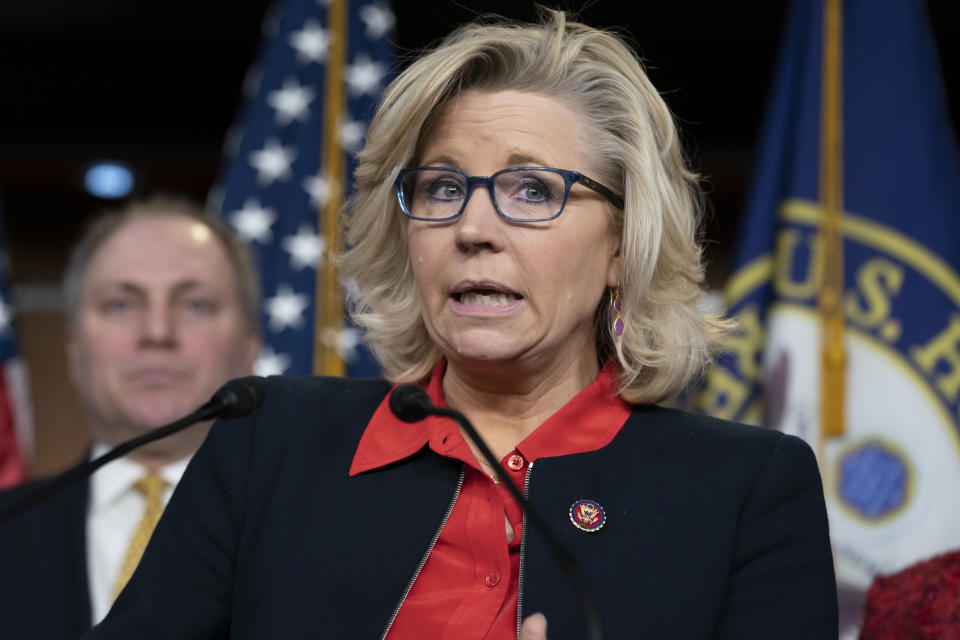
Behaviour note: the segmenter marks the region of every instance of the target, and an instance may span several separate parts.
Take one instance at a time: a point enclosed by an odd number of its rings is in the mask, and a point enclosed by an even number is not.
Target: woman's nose
[[[503,249],[504,243],[505,220],[499,216],[488,188],[483,185],[477,185],[468,193],[463,212],[456,222],[456,240],[458,245],[462,250],[473,251],[480,249],[487,249],[493,251],[499,251]]]

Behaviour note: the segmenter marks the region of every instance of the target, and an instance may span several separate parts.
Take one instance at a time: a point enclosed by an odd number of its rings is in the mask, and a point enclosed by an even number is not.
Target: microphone
[[[143,445],[170,435],[198,422],[220,417],[227,418],[240,417],[251,413],[262,404],[266,394],[266,383],[262,377],[248,376],[228,381],[214,393],[210,400],[192,413],[176,421],[120,444],[98,458],[75,465],[0,509],[0,524],[28,509],[46,500],[70,484],[91,475],[103,465]]]
[[[549,552],[573,588],[586,625],[588,640],[603,640],[604,636],[597,598],[582,567],[554,534],[545,520],[520,490],[464,414],[454,409],[437,407],[432,402],[427,392],[417,385],[405,384],[394,388],[388,403],[392,413],[400,420],[409,423],[417,422],[430,415],[434,415],[452,418],[457,422],[493,469],[497,470],[500,478],[542,536]]]
[[[389,401],[390,410],[396,417],[405,422],[410,423],[419,421],[430,415],[431,410],[435,408],[426,392],[421,387],[411,384],[397,386],[391,394]]]
[[[248,376],[230,380],[214,393],[208,404],[217,404],[221,407],[217,417],[225,418],[233,418],[242,417],[251,413],[258,408],[265,398],[266,394],[266,383],[264,378],[259,376]]]

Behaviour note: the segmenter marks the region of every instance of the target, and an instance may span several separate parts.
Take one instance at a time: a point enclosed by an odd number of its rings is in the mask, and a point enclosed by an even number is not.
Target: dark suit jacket
[[[303,378],[269,380],[266,404],[252,417],[217,423],[179,485],[132,580],[105,621],[89,633],[88,638],[258,638],[382,638],[457,494],[461,464],[425,450],[399,463],[350,478],[347,473],[361,433],[388,387],[379,382]],[[586,570],[600,600],[608,638],[691,639],[816,639],[837,637],[836,591],[821,484],[812,451],[801,440],[772,431],[651,406],[640,406],[611,444],[595,452],[535,460],[527,486],[528,495]],[[585,637],[573,594],[534,530],[524,526],[520,594],[521,616],[540,610],[548,617],[550,640]],[[607,511],[607,525],[591,535],[570,524],[569,507],[582,497],[598,501]]]
[[[7,639],[77,640],[90,626],[91,617],[86,560],[86,515],[88,500],[88,483],[81,482],[68,487],[44,503],[0,525],[0,637]],[[0,495],[0,504],[32,488],[34,484],[28,484]]]

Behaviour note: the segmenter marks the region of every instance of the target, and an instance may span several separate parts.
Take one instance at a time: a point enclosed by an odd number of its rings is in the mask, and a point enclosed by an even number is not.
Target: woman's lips
[[[471,282],[465,282],[454,288],[450,296],[450,303],[455,312],[467,315],[492,316],[510,315],[523,305],[523,296],[514,292],[498,283],[484,282],[475,283]]]
[[[491,280],[481,280],[477,281],[469,280],[463,280],[450,289],[450,295],[458,298],[465,293],[476,293],[489,295],[496,294],[504,294],[517,298],[522,298],[523,296],[509,287],[499,282]]]

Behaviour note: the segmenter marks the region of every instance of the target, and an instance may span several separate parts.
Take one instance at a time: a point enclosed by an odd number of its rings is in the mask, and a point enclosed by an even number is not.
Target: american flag
[[[31,440],[29,405],[27,401],[25,370],[17,349],[13,325],[13,316],[6,276],[6,255],[0,257],[0,489],[14,486],[26,478],[27,472],[25,459]],[[0,252],[3,247],[2,224],[0,220]]]
[[[264,297],[262,312],[264,346],[256,366],[257,375],[317,373],[358,376],[378,375],[379,369],[362,345],[359,331],[345,323],[342,308],[342,290],[326,260],[329,251],[337,249],[335,213],[349,189],[354,154],[363,144],[368,122],[393,69],[391,37],[395,20],[390,8],[381,0],[330,0],[282,0],[268,14],[264,24],[264,44],[259,61],[249,71],[244,89],[247,98],[237,127],[227,136],[225,172],[213,203],[251,246],[261,275]]]

